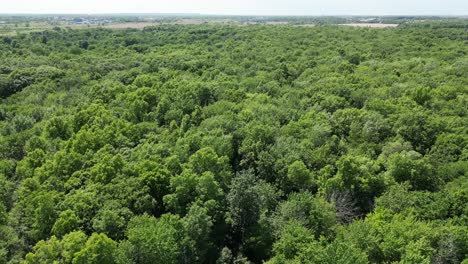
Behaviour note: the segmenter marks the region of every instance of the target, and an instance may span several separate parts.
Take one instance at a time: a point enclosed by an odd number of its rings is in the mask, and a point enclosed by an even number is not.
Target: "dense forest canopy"
[[[374,263],[468,263],[468,137],[467,133],[468,77],[467,20],[453,22],[409,23],[396,28],[355,28],[329,25],[312,27],[280,26],[165,25],[127,30],[93,29],[74,30],[62,28],[0,37],[0,263]]]

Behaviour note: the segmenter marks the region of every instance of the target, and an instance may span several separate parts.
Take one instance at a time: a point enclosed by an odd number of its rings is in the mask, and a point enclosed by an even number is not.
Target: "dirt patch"
[[[371,23],[351,23],[347,24],[337,24],[343,26],[361,27],[379,28],[381,28],[396,27],[400,25],[398,24],[389,24]]]

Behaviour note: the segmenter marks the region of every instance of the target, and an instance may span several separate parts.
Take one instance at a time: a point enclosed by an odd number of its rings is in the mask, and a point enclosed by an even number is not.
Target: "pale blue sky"
[[[238,15],[468,15],[468,0],[327,0],[323,1],[309,0],[165,0],[84,0],[0,0],[0,13],[130,13],[192,13]]]

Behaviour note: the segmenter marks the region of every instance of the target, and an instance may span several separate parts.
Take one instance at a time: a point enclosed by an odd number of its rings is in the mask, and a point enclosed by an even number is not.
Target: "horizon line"
[[[107,15],[111,16],[112,15],[116,16],[121,15],[145,15],[149,16],[151,15],[155,16],[159,15],[168,16],[175,15],[198,16],[215,16],[246,17],[244,16],[253,17],[370,17],[374,16],[383,17],[412,17],[416,16],[423,17],[468,17],[468,14],[310,14],[306,15],[290,14],[224,14],[202,13],[176,13],[178,12],[171,13],[167,12],[161,13],[143,13],[107,12],[92,12],[88,13],[84,12],[76,12],[64,13],[58,12],[46,13],[26,12],[12,13],[0,13],[0,16],[13,16],[20,15],[18,16],[35,15],[89,15]]]

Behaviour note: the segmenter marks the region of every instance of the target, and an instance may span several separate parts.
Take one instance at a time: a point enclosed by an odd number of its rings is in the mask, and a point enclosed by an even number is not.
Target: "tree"
[[[410,111],[400,114],[398,119],[394,125],[394,130],[406,140],[410,142],[413,146],[415,150],[421,153],[425,153],[430,150],[436,139],[439,129],[436,125],[431,122],[431,115],[425,111],[419,109],[415,109],[412,111]]]
[[[184,215],[186,211],[188,206],[195,201],[196,197],[196,188],[198,180],[198,176],[190,170],[184,170],[181,174],[171,178],[171,184],[172,193],[167,195],[163,198],[165,205],[174,212],[179,214]]]
[[[295,162],[291,164],[288,168],[288,178],[293,184],[297,190],[302,189],[309,189],[316,184],[313,178],[312,177],[312,173],[310,172],[302,161],[295,161]]]
[[[138,165],[137,171],[140,175],[140,177],[149,190],[150,195],[154,198],[156,204],[154,212],[157,216],[158,215],[162,214],[165,210],[163,199],[165,195],[169,194],[170,176],[170,171],[163,167],[158,163],[147,160]]]
[[[409,182],[414,190],[429,190],[434,191],[438,189],[441,183],[441,179],[438,175],[434,173],[434,169],[428,161],[422,157],[419,153],[413,151],[411,152],[403,152],[400,154],[396,154],[390,157],[388,163],[388,172],[390,176],[394,178],[398,182],[410,181]]]
[[[361,263],[362,264],[368,263],[366,256],[363,252],[355,248],[351,245],[335,241],[328,245],[325,249],[320,257],[318,263],[335,264]]]
[[[241,245],[244,243],[246,238],[248,229],[250,228],[258,222],[260,215],[260,204],[261,200],[259,195],[254,187],[257,180],[251,171],[245,171],[238,174],[233,178],[227,198],[228,204],[228,220],[231,224],[234,238],[234,243]]]
[[[301,224],[293,221],[291,221],[282,229],[279,240],[273,245],[274,258],[269,262],[274,263],[296,262],[301,263],[303,261],[307,263],[319,263],[321,251],[324,250],[319,243],[315,240],[315,236],[312,231]]]
[[[190,209],[186,216],[182,219],[186,236],[186,245],[188,253],[184,256],[185,262],[194,263],[206,263],[207,257],[207,253],[213,250],[213,245],[211,241],[211,230],[213,226],[213,222],[211,218],[208,214],[208,210],[195,204],[190,207]]]
[[[73,257],[74,259],[75,254],[84,248],[88,238],[84,232],[80,231],[74,231],[64,235],[61,241],[62,252],[62,256],[65,263],[72,263]]]
[[[89,45],[88,41],[80,41],[79,46],[81,49],[86,49],[84,50],[88,49]]]
[[[436,143],[432,147],[430,153],[431,161],[441,164],[442,163],[454,162],[460,159],[462,156],[463,151],[466,147],[468,143],[468,139],[467,138],[457,134],[442,134],[437,137]]]
[[[421,239],[414,242],[412,241],[406,246],[405,251],[405,252],[400,263],[405,263],[403,264],[409,263],[422,263],[427,264],[431,263],[431,258],[432,252],[433,250],[429,244],[429,241],[426,239]]]
[[[327,202],[323,199],[318,197],[314,197],[310,192],[302,192],[300,193],[294,193],[289,195],[288,199],[280,204],[279,205],[273,219],[274,232],[281,232],[284,227],[291,221],[302,225],[303,227],[308,228],[317,239],[321,236],[330,237],[334,234],[334,228],[336,224],[335,211],[332,205]]]
[[[416,88],[412,95],[413,100],[419,104],[419,105],[423,105],[423,106],[431,99],[430,88],[426,87],[419,87],[417,88]]]
[[[206,148],[203,148],[194,153],[189,159],[188,167],[194,172],[198,174],[201,174],[208,171],[213,173],[215,176],[217,181],[224,186],[229,182],[230,178],[230,170],[228,162],[228,158],[224,156],[220,158],[213,149],[209,147]]]
[[[58,197],[57,198],[57,193],[49,192],[45,192],[38,195],[39,196],[34,197],[32,201],[37,207],[33,209],[34,213],[32,226],[31,235],[34,239],[39,239],[48,237],[56,220],[57,214],[55,208],[55,201]]]
[[[182,245],[184,237],[184,228],[183,224],[177,216],[169,214],[165,214],[158,219],[147,215],[137,216],[132,218],[128,225],[127,235],[130,248],[127,258],[137,263],[179,263],[182,259],[183,248]]]
[[[73,210],[68,209],[60,213],[59,217],[55,222],[52,228],[52,233],[58,237],[61,237],[77,229],[79,225],[79,220],[77,216]]]
[[[56,260],[60,259],[61,249],[60,241],[53,235],[50,240],[46,241],[42,240],[37,243],[34,247],[34,253],[28,253],[25,258],[25,263],[48,263],[52,264]]]
[[[27,254],[24,260],[24,263],[71,263],[74,258],[76,253],[83,249],[85,245],[87,240],[87,236],[83,232],[79,231],[75,231],[65,235],[61,241],[57,237],[53,236],[46,241],[42,240],[40,241],[34,246],[33,251]]]
[[[47,136],[53,139],[56,138],[65,139],[69,138],[71,134],[71,130],[70,126],[69,121],[63,117],[54,117],[48,121],[46,129],[45,129]]]
[[[381,168],[378,163],[364,156],[352,155],[344,155],[336,163],[338,170],[335,177],[328,180],[329,185],[326,188],[332,193],[336,189],[340,191],[348,191],[354,199],[358,199],[356,204],[362,211],[370,211],[374,197],[378,196],[385,190],[386,184],[385,174],[379,173]]]
[[[226,247],[224,247],[221,251],[220,255],[216,262],[216,264],[229,264],[233,262],[233,257],[232,253],[230,249]]]
[[[121,240],[124,236],[124,232],[128,222],[133,215],[133,214],[129,209],[125,207],[121,207],[117,202],[109,202],[101,208],[93,219],[93,229],[99,233],[103,233],[115,240]]]
[[[115,256],[117,248],[117,242],[116,242],[109,238],[104,234],[93,233],[88,239],[84,247],[78,252],[75,255],[72,262],[74,264],[88,263],[105,264],[110,264],[115,263]]]

